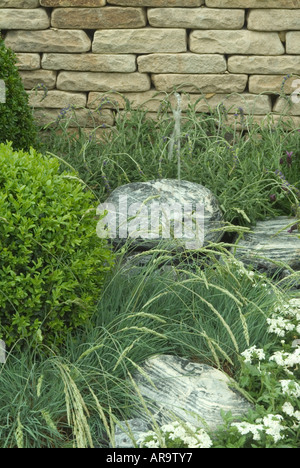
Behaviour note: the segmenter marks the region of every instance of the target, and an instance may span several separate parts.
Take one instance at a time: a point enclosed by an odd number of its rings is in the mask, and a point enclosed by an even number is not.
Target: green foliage
[[[113,256],[105,241],[96,236],[95,200],[90,191],[85,191],[79,179],[73,174],[59,172],[59,164],[56,158],[49,159],[31,149],[29,153],[23,152],[14,152],[11,145],[0,144],[0,260],[0,338],[4,339],[9,346],[20,338],[29,338],[34,336],[45,344],[62,343],[66,334],[86,322],[92,313],[95,302],[99,296],[105,275],[112,265]]]
[[[30,146],[36,147],[37,141],[37,132],[32,113],[28,103],[28,96],[25,90],[16,65],[17,60],[15,55],[12,50],[6,48],[3,40],[0,35],[0,79],[4,81],[6,90],[6,103],[0,103],[0,142],[12,141],[15,149],[20,149],[29,150]]]

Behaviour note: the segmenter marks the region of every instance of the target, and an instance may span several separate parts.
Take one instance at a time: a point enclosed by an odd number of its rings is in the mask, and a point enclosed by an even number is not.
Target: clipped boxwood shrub
[[[97,203],[91,192],[87,190],[75,174],[60,171],[59,162],[55,157],[49,158],[39,154],[32,147],[29,153],[23,151],[15,152],[10,144],[0,144],[0,334],[0,338],[4,340],[8,347],[20,338],[36,338],[48,345],[59,344],[63,342],[67,334],[86,322],[94,311],[94,306],[99,298],[105,276],[112,266],[114,256],[106,240],[97,237],[96,230],[97,219],[95,210]]]
[[[4,80],[6,92],[6,103],[0,103],[0,142],[12,141],[15,149],[22,149],[29,150],[30,146],[36,147],[37,137],[37,131],[33,116],[32,111],[28,103],[28,95],[25,90],[16,65],[17,61],[15,54],[12,50],[6,48],[3,40],[0,35],[0,80]]]

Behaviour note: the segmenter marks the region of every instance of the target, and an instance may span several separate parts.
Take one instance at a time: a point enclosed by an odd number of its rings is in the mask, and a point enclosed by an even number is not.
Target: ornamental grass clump
[[[92,193],[87,190],[75,173],[60,172],[58,159],[46,157],[32,149],[29,153],[21,151],[15,153],[10,142],[8,145],[0,144],[0,286],[0,339],[4,340],[9,347],[20,339],[36,340],[50,346],[64,342],[65,336],[86,322],[93,312],[95,303],[99,297],[105,276],[113,264],[113,255],[105,239],[99,239],[96,234],[96,201]]]

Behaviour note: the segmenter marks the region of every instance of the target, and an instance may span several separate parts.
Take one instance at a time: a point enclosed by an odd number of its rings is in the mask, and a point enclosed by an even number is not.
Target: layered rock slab
[[[193,362],[179,357],[168,355],[161,355],[147,360],[142,367],[143,372],[133,377],[149,410],[154,417],[159,426],[177,419],[211,431],[216,430],[223,422],[220,411],[229,412],[237,419],[251,409],[250,403],[236,391],[231,388],[231,380],[226,374],[210,366]],[[151,419],[144,414],[127,422],[133,433],[135,439],[137,439],[151,428]],[[133,442],[129,436],[125,421],[116,426],[116,447],[134,447]]]

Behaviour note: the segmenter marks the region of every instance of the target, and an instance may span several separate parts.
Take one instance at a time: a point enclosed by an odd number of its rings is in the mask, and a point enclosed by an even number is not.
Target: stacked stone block
[[[300,125],[300,99],[296,93],[300,86],[300,52],[300,0],[0,0],[0,29],[7,45],[16,52],[20,73],[40,123],[47,123],[62,115],[62,110],[75,106],[80,124],[90,126],[110,126],[114,125],[115,107],[123,110],[127,98],[135,109],[144,104],[150,113],[158,111],[162,98],[176,89],[189,94],[183,98],[183,110],[187,109],[189,103],[195,103],[198,112],[207,112],[222,102],[227,108],[233,120],[238,108],[243,107],[245,115],[252,114],[258,121],[271,111],[275,117],[285,110],[294,119],[296,124]],[[287,94],[293,94],[293,105],[287,108],[286,100],[282,98],[283,91]],[[115,104],[103,100],[103,93],[113,93]],[[204,94],[205,100],[198,101]]]

